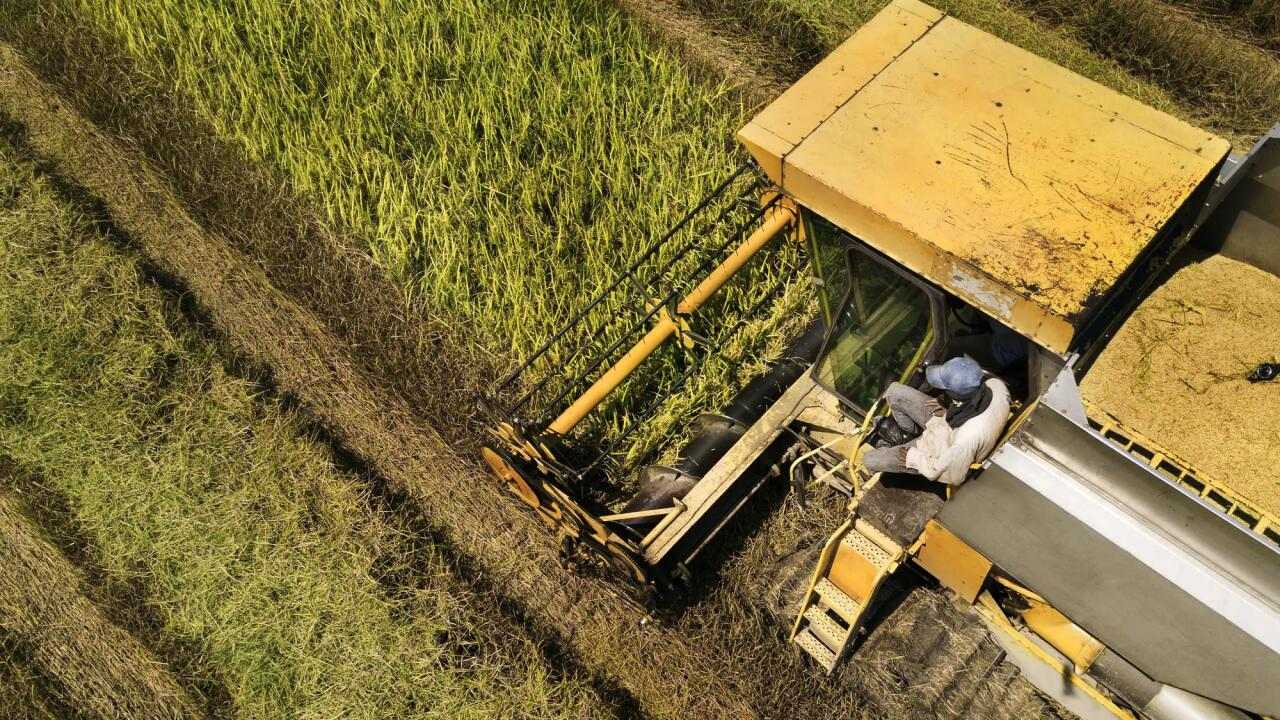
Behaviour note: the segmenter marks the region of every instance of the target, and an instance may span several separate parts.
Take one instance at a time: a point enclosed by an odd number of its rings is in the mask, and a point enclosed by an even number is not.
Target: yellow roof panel
[[[1108,89],[912,0],[899,0],[890,5],[750,122],[738,135],[773,180],[798,201],[874,247],[1054,351],[1063,352],[1095,299],[1106,292],[1229,152],[1229,142]]]

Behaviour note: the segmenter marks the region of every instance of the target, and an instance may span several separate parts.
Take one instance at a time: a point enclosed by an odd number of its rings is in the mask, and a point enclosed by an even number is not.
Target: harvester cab
[[[612,280],[488,397],[498,419],[483,459],[560,539],[565,560],[615,577],[642,603],[695,581],[696,559],[716,537],[741,531],[742,509],[775,477],[837,490],[848,515],[821,547],[812,575],[793,600],[790,639],[829,673],[849,653],[891,574],[910,564],[967,604],[1031,681],[1083,717],[1223,718],[1280,713],[1280,543],[1273,503],[1227,475],[1201,471],[1195,458],[1087,401],[1078,385],[1125,324],[1187,259],[1188,247],[1236,263],[1280,303],[1280,138],[1267,137],[1246,156],[1231,156],[1228,142],[1067,71],[913,0],[896,0],[742,128],[738,138],[755,160],[723,183]],[[923,386],[921,366],[961,352],[973,355],[1015,389],[1014,415],[1000,443],[954,492],[914,475],[867,475],[858,461],[883,410],[877,398],[892,380]],[[991,352],[998,338],[1022,346],[1013,354]],[[808,259],[808,283],[797,280],[800,258]]]

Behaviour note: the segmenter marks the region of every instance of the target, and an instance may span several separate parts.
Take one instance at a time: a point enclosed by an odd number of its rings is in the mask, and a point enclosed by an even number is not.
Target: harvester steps
[[[893,561],[893,556],[870,538],[856,530],[846,534],[840,543],[860,555],[877,568],[883,568],[889,566]]]
[[[825,608],[814,605],[804,612],[804,616],[808,623],[808,630],[820,639],[829,647],[844,647],[852,630],[852,626],[843,626],[831,617]]]
[[[794,642],[829,672],[834,669],[837,661],[837,654],[829,648],[815,635],[807,629],[796,634]]]
[[[876,594],[902,561],[905,551],[901,546],[859,518],[851,519],[828,540],[792,631],[795,642],[811,655],[830,673],[852,643]]]
[[[861,606],[851,597],[826,578],[822,578],[815,584],[814,590],[821,598],[823,603],[838,614],[847,622],[851,624],[856,621],[861,612]]]

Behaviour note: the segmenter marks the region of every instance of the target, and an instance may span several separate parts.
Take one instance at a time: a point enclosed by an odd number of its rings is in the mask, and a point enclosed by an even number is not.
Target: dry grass
[[[1260,135],[1280,120],[1280,59],[1162,0],[1016,0],[1029,12],[1085,43],[1097,53],[1112,58],[1140,76],[1167,89],[1187,107],[1191,107],[1228,135],[1249,137]]]
[[[1195,12],[1203,18],[1227,29],[1239,32],[1242,36],[1273,52],[1280,51],[1280,4],[1272,0],[1167,0],[1172,4],[1186,8]]]
[[[402,520],[370,506],[364,485],[337,468],[300,419],[263,395],[254,384],[227,374],[214,350],[186,329],[160,291],[139,277],[135,257],[117,250],[83,208],[66,202],[7,147],[0,149],[0,415],[0,449],[65,496],[107,573],[144,588],[168,635],[196,643],[232,699],[237,717],[588,717],[610,712],[582,677],[555,674],[533,639],[488,610],[488,600],[458,586],[446,557]],[[33,644],[33,657],[45,667],[111,673],[120,669],[78,651],[111,634],[80,622],[41,622],[15,593],[65,593],[73,580],[15,585],[0,582],[10,622],[25,621],[17,630],[65,633],[52,645],[63,652],[47,657]],[[108,688],[74,696],[78,706],[111,700]],[[84,612],[45,597],[44,613]],[[117,655],[130,646],[122,640],[108,644]]]
[[[61,703],[47,691],[49,681],[34,667],[24,646],[17,640],[0,634],[0,716],[10,720],[87,720],[83,715]]]

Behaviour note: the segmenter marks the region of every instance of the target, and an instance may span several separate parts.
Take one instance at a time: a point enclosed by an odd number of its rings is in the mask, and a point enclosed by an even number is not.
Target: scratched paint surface
[[[988,279],[999,291],[970,299],[996,315],[1018,316],[1014,302],[1029,301],[1038,310],[1022,329],[1030,333],[1045,316],[1075,324],[1093,297],[1110,287],[1229,150],[1226,141],[1124,97],[949,17],[917,33],[861,32],[849,41],[858,55],[892,58],[870,78],[855,84],[831,76],[781,98],[755,121],[784,140],[784,185],[802,201],[924,275],[946,285],[958,262],[967,276]],[[795,144],[795,117],[812,118],[815,90],[826,90],[832,111]],[[896,52],[872,45],[899,42]],[[885,22],[907,22],[886,15]]]

